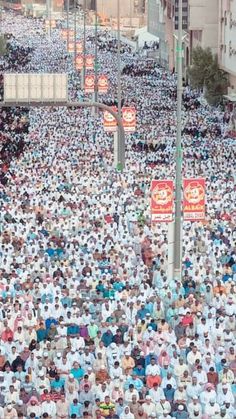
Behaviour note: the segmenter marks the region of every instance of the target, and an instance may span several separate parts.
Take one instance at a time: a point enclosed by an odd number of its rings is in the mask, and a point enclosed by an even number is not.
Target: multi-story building
[[[183,41],[184,55],[184,65],[185,69],[191,62],[191,55],[192,49],[199,45],[203,47],[210,47],[215,54],[218,50],[218,2],[221,0],[182,0],[183,6],[183,28],[185,37]],[[149,2],[158,4],[158,20],[156,24],[158,36],[160,40],[160,56],[164,53],[168,52],[168,58],[167,62],[170,69],[175,68],[175,59],[176,41],[178,17],[178,0],[149,0]],[[147,10],[150,11],[150,6]]]
[[[236,93],[236,0],[219,0],[219,27],[218,48],[218,52],[219,62],[222,69],[226,71],[229,75],[229,83],[230,81],[229,93],[234,92]]]

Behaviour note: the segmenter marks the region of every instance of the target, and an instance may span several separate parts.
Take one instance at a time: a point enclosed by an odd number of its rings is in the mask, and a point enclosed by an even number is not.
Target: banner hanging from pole
[[[69,41],[68,47],[68,51],[69,53],[73,53],[74,51],[74,43],[70,42]]]
[[[151,212],[152,222],[165,222],[167,223],[173,221],[173,196],[174,186],[172,180],[152,180],[151,187]]]
[[[93,70],[94,68],[94,56],[90,55],[88,55],[87,57],[86,55],[85,62],[85,66],[87,70]]]
[[[186,221],[203,221],[205,218],[205,179],[201,178],[195,178],[193,179],[184,179],[183,183],[184,191],[183,205],[184,219]]]
[[[107,132],[113,132],[117,131],[117,124],[116,120],[113,115],[109,112],[108,111],[104,111],[103,118],[103,123],[104,131]],[[116,112],[117,112],[117,107],[112,107],[113,111]]]
[[[76,44],[76,50],[78,54],[81,54],[83,51],[83,45],[81,41],[77,41]]]
[[[106,75],[100,75],[98,78],[98,92],[101,93],[107,93],[108,89],[108,79]]]
[[[95,76],[93,75],[86,75],[85,78],[85,83],[84,90],[85,88],[85,93],[93,93],[95,89]]]
[[[130,133],[135,132],[136,124],[136,109],[133,107],[123,107],[122,110],[122,119],[125,132]]]
[[[78,55],[76,58],[76,68],[77,70],[81,70],[83,69],[84,61],[83,57],[82,55]]]

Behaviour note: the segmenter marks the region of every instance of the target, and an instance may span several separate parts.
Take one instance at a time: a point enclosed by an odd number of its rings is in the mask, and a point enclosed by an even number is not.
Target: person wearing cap
[[[146,381],[148,388],[152,388],[153,387],[153,383],[157,383],[159,384],[161,383],[160,368],[155,359],[156,358],[151,358],[151,361],[149,365],[148,364],[145,371],[146,377]]]
[[[188,411],[187,413],[186,408],[184,404],[179,404],[178,403],[177,408],[172,414],[172,418],[173,417],[177,419],[188,419]]]
[[[191,418],[194,417],[194,412],[199,412],[200,416],[201,415],[203,411],[201,403],[200,404],[199,399],[196,395],[194,396],[193,396],[191,401],[187,404],[187,408],[189,415]]]
[[[37,398],[33,396],[32,396],[29,401],[27,405],[27,414],[29,417],[31,413],[35,413],[36,417],[40,417],[41,413],[41,407]]]
[[[153,413],[154,414],[156,415],[156,406],[152,399],[150,395],[147,395],[143,404],[142,405],[144,411],[147,415],[149,419]]]
[[[5,406],[4,411],[4,419],[13,419],[17,418],[18,414],[17,416],[17,412],[16,410],[11,403],[9,403]]]

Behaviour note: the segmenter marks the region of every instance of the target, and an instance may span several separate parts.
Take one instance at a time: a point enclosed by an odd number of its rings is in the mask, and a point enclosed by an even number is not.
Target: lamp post
[[[117,68],[118,66],[117,73],[117,91],[118,111],[118,115],[120,119],[122,118],[121,103],[121,50],[120,29],[120,0],[117,0]],[[120,161],[125,161],[125,146],[124,142],[120,141],[120,131],[118,131],[117,152],[118,155],[121,156]],[[123,165],[121,164],[117,168],[122,170],[123,169]]]
[[[182,130],[182,91],[183,93],[182,74],[183,71],[182,66],[182,62],[183,58],[182,53],[183,33],[182,24],[182,0],[179,0],[178,5],[178,29],[177,48],[176,52],[177,68],[177,124],[176,151],[176,172],[175,195],[175,212],[174,235],[174,277],[178,278],[178,280],[182,280],[182,216],[181,212],[182,204],[182,144],[181,138]]]
[[[77,40],[77,7],[76,9],[77,4],[77,0],[74,0],[74,65],[76,69],[76,58],[77,48],[76,44]]]
[[[95,93],[94,97],[95,102],[98,102],[98,21],[97,4],[97,0],[95,0],[95,64],[94,62],[95,68]]]
[[[67,53],[69,49],[69,1],[71,0],[67,0],[66,6],[67,18]]]
[[[82,77],[81,82],[83,89],[85,85],[85,80],[86,60],[85,62],[86,58],[86,0],[83,0],[83,62]]]

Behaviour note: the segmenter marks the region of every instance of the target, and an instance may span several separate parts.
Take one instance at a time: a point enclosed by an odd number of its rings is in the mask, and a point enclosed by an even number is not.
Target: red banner
[[[68,45],[68,51],[69,53],[73,53],[74,51],[74,43],[73,42],[69,42]]]
[[[66,29],[62,29],[61,31],[61,35],[64,41],[65,40],[67,39],[67,30]]]
[[[84,89],[85,87],[85,93],[93,93],[95,89],[95,76],[93,75],[86,75],[85,78],[85,84]]]
[[[76,58],[76,68],[77,70],[81,70],[83,69],[84,61],[83,57],[82,55],[78,55]]]
[[[113,115],[109,112],[108,111],[104,111],[103,117],[103,121],[104,131],[109,132],[115,132],[117,129],[117,124],[116,120]],[[112,107],[113,111],[117,112],[117,108],[116,107]]]
[[[81,41],[77,41],[76,44],[76,50],[78,54],[81,54],[83,51],[83,45]]]
[[[85,60],[85,63],[86,69],[90,70],[94,69],[94,56],[90,55],[88,55]]]
[[[128,133],[135,132],[136,124],[136,109],[133,107],[123,107],[122,110],[122,119],[125,132],[130,132]]]
[[[183,205],[184,217],[184,221],[201,221],[205,219],[205,179],[200,178],[192,179],[184,179],[183,183],[184,191]]]
[[[152,222],[171,222],[173,219],[173,194],[174,188],[172,180],[152,180],[151,187],[151,206]]]
[[[108,79],[106,75],[101,75],[100,77],[99,75],[98,82],[98,92],[101,93],[107,93],[108,89]]]

